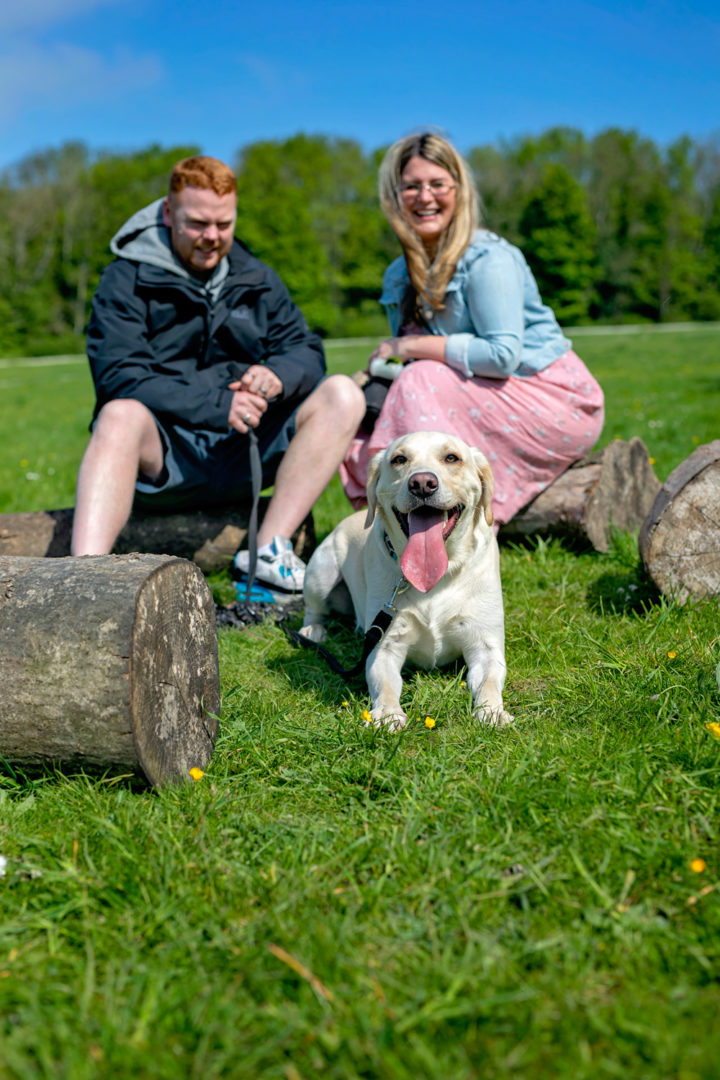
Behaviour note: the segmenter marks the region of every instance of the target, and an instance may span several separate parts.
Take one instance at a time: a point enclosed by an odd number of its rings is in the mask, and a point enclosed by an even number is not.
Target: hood
[[[153,265],[193,282],[213,295],[213,300],[229,271],[228,258],[224,256],[209,279],[203,280],[191,274],[174,255],[171,244],[169,228],[162,223],[163,196],[136,213],[119,229],[110,242],[110,248],[115,256],[136,262]]]

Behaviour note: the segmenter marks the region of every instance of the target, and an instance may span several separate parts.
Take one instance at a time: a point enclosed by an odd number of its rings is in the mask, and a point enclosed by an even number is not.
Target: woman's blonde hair
[[[473,233],[480,221],[480,201],[470,169],[462,157],[448,141],[433,132],[406,136],[394,143],[385,155],[379,169],[379,196],[383,213],[402,244],[410,278],[415,295],[414,300],[428,305],[435,310],[442,310],[445,293],[459,259],[472,240]],[[429,255],[422,241],[404,217],[400,188],[402,173],[412,157],[420,157],[441,167],[451,174],[456,185],[454,214],[449,224],[441,236],[433,257]]]

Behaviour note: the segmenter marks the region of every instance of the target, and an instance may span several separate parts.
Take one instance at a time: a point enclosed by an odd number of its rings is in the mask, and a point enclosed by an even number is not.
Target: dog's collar
[[[383,533],[383,541],[386,549],[393,560],[398,561],[398,557],[393,547],[389,537],[385,530]]]

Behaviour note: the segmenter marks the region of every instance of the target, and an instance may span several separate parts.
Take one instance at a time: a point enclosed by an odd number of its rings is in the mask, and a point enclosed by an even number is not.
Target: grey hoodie
[[[223,257],[209,278],[204,280],[190,273],[175,256],[172,248],[169,228],[163,224],[163,198],[161,197],[136,213],[119,229],[110,242],[111,251],[118,257],[153,265],[171,272],[188,280],[192,280],[209,294],[212,304],[216,301],[221,287],[228,274],[229,267],[227,255]]]

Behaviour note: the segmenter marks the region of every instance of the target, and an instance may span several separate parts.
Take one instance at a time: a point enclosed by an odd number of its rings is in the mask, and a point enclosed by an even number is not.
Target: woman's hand
[[[445,363],[445,355],[446,337],[422,333],[391,338],[381,342],[369,358],[369,363],[377,357],[384,359],[396,358],[403,363],[415,359],[427,359]]]
[[[384,360],[393,358],[402,359],[400,352],[400,346],[401,338],[391,338],[381,342],[369,357],[368,364],[377,358],[384,359]]]

